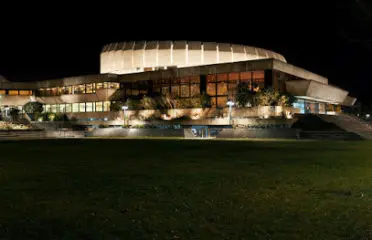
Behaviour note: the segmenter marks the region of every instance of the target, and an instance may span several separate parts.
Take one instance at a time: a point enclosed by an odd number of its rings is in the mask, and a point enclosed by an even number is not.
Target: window
[[[215,96],[216,94],[216,83],[208,83],[207,86],[207,94],[211,96]]]
[[[191,96],[195,96],[200,94],[200,85],[198,84],[191,84],[190,89],[191,87]]]
[[[64,113],[65,111],[66,105],[64,104],[59,104],[59,112]]]
[[[19,91],[17,90],[9,90],[8,93],[9,96],[15,96],[19,94]]]
[[[109,82],[108,84],[108,88],[119,89],[120,86],[119,83],[117,83]]]
[[[66,104],[65,111],[66,112],[72,112],[72,104]]]
[[[162,87],[162,93],[163,95],[168,94],[169,94],[169,87]]]
[[[96,83],[96,89],[98,90],[99,89],[103,89],[104,87],[103,83]]]
[[[103,88],[107,89],[108,87],[108,83],[106,82],[103,83]]]
[[[103,110],[103,102],[96,102],[95,105],[95,111],[98,112],[102,112]]]
[[[53,105],[51,105],[51,112],[56,113],[57,111],[57,105],[55,104]]]
[[[78,85],[74,86],[74,94],[81,94],[85,93],[85,86],[83,83],[82,85]]]
[[[104,104],[104,111],[106,112],[110,111],[110,101],[105,101]]]
[[[86,93],[95,93],[95,84],[93,83],[91,84],[86,84]]]
[[[45,112],[51,112],[51,105],[45,105]]]
[[[30,90],[20,90],[19,93],[19,95],[24,96],[28,96],[32,95],[32,91]]]
[[[93,102],[87,102],[86,105],[86,112],[93,112],[94,111],[93,106]]]
[[[6,94],[6,90],[0,90],[0,95],[5,95]]]
[[[227,93],[227,83],[221,82],[222,83],[218,83],[218,88],[217,95],[226,95]]]
[[[223,81],[227,81],[227,74],[218,74],[217,77],[217,81],[219,82]]]
[[[181,85],[181,97],[189,97],[190,93],[189,92],[189,85]]]
[[[80,103],[79,106],[80,104],[79,109],[79,111],[82,112],[86,112],[86,107],[85,103]]]
[[[79,112],[79,103],[73,103],[72,106],[72,112]]]
[[[63,87],[62,90],[62,94],[67,94],[65,95],[69,94],[72,94],[73,93],[72,90],[72,86],[65,86],[67,87]]]
[[[178,96],[179,96],[179,86],[172,86],[171,89],[172,93],[171,91],[171,95],[175,97]]]

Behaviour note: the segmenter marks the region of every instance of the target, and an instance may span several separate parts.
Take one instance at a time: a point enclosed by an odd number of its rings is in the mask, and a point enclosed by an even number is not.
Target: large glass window
[[[9,90],[8,93],[9,96],[15,96],[19,94],[19,91],[17,90]]]
[[[74,94],[81,94],[85,93],[85,85],[83,84],[79,85],[74,86]]]
[[[104,111],[106,112],[110,111],[110,101],[105,101],[104,104]]]
[[[6,90],[0,90],[0,95],[5,95],[6,94]]]
[[[103,110],[103,102],[96,102],[95,105],[95,111],[98,112],[102,112]]]
[[[102,83],[96,83],[96,89],[98,90],[99,89],[103,89],[104,88],[104,84]]]
[[[72,86],[66,86],[62,88],[62,94],[67,94],[65,95],[69,94],[72,94],[73,93],[72,90]]]
[[[208,83],[207,86],[207,94],[211,96],[215,96],[216,94],[216,83]]]
[[[191,84],[190,89],[191,87],[191,96],[195,96],[200,94],[200,85],[198,84]]]
[[[79,109],[79,111],[82,112],[86,112],[86,107],[85,103],[80,103],[79,106],[80,104]]]
[[[121,84],[117,83],[109,82],[108,84],[108,88],[119,89],[120,85]]]
[[[87,102],[86,105],[86,112],[93,112],[94,111],[93,106],[93,102]]]
[[[179,96],[179,86],[172,86],[171,89],[172,93],[171,91],[172,96],[177,97],[175,96]]]
[[[45,105],[45,112],[51,112],[51,105],[47,104],[49,105]]]
[[[73,103],[72,106],[72,112],[79,112],[79,103]]]
[[[227,83],[223,82],[219,82],[221,83],[218,83],[218,86],[217,95],[226,95],[227,93]]]
[[[93,83],[91,84],[86,84],[86,93],[95,93],[95,84]]]
[[[58,105],[54,104],[52,105],[51,106],[51,112],[56,113],[57,111],[57,106]]]
[[[72,104],[66,104],[65,111],[66,112],[72,112]]]
[[[190,96],[189,89],[189,85],[181,85],[181,97],[188,97]]]
[[[19,95],[24,96],[28,96],[32,95],[32,91],[30,90],[20,90],[19,93]]]
[[[59,112],[64,113],[65,111],[65,109],[66,105],[64,104],[59,104]]]

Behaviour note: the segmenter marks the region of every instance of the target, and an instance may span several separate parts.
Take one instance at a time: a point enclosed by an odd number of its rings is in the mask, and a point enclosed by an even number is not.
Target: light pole
[[[231,100],[228,100],[226,104],[229,106],[229,111],[228,115],[230,115],[228,117],[229,121],[229,125],[233,124],[231,122],[231,117],[232,105],[233,107],[235,103]]]
[[[128,106],[124,105],[123,107],[122,105],[123,115],[123,120],[124,124],[123,124],[125,128],[125,112],[128,108]]]

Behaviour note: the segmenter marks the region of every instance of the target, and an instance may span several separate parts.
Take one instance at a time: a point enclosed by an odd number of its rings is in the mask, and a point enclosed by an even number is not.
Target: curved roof
[[[131,41],[129,42],[120,42],[108,44],[104,46],[101,52],[101,73],[115,73],[120,74],[145,71],[144,69],[169,66],[184,67],[205,65],[261,59],[267,59],[271,58],[286,62],[286,59],[282,55],[272,51],[255,47],[235,44],[210,42],[190,41]]]

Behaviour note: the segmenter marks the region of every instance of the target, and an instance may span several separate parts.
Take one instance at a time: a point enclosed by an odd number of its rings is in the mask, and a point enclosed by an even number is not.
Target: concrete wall
[[[182,129],[128,129],[112,128],[109,128],[105,129],[98,129],[88,132],[87,135],[89,137],[184,137],[184,130]]]
[[[222,129],[218,134],[216,137],[219,138],[274,138],[291,139],[295,139],[296,137],[297,130],[295,129]]]
[[[100,68],[100,73],[109,73],[122,74],[139,72],[143,72],[145,68],[151,68],[169,66],[185,67],[214,64],[231,62],[273,58],[286,62],[285,58],[280,54],[264,49],[248,46],[224,43],[206,42],[167,41],[153,41],[145,42],[142,41],[138,42],[132,42],[116,43],[105,45],[101,53],[100,60],[101,65]]]

